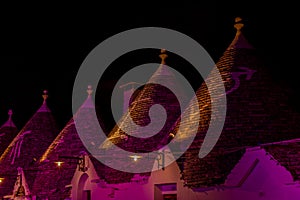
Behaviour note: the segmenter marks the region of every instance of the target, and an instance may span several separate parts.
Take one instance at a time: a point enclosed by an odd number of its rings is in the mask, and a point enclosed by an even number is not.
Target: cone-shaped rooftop
[[[41,198],[50,198],[49,197],[54,199],[63,197],[67,198],[69,194],[65,187],[67,185],[71,184],[71,181],[77,168],[76,158],[78,158],[82,153],[87,151],[80,138],[76,129],[74,119],[79,118],[84,118],[86,123],[85,127],[87,131],[93,128],[93,125],[99,122],[91,120],[91,114],[95,108],[93,101],[91,96],[93,91],[91,86],[88,86],[87,92],[88,94],[87,98],[75,114],[73,118],[69,121],[55,139],[49,146],[39,161],[39,171],[33,185],[32,192],[34,194]],[[65,157],[74,158],[72,159],[68,159]],[[94,160],[98,162],[100,161]]]
[[[18,132],[18,130],[13,121],[12,118],[13,111],[10,109],[8,112],[8,116],[9,116],[7,121],[0,127],[0,157],[2,154],[14,138]]]
[[[0,174],[15,174],[19,166],[25,170],[33,170],[30,172],[26,173],[29,188],[32,186],[35,175],[34,167],[36,163],[53,140],[58,132],[57,126],[53,116],[50,110],[47,105],[47,99],[48,95],[46,89],[43,95],[43,101],[42,105],[31,118],[17,135],[12,141],[6,149],[0,158]],[[4,189],[0,189],[0,197],[11,193],[13,189],[15,179],[7,179],[3,184]]]
[[[183,171],[183,176],[187,186],[193,188],[214,186],[224,183],[228,175],[239,160],[243,154],[246,147],[259,145],[264,143],[296,138],[299,134],[300,127],[298,122],[300,118],[299,114],[295,113],[288,105],[286,94],[285,90],[276,84],[264,67],[256,51],[247,41],[243,35],[242,30],[243,24],[240,18],[236,18],[234,27],[236,28],[237,32],[234,39],[224,53],[217,63],[216,66],[222,77],[225,86],[227,99],[227,104],[225,105],[227,110],[225,122],[221,135],[213,149],[206,157],[200,159],[198,155],[209,127],[217,119],[212,119],[210,96],[205,83],[196,91],[196,98],[198,99],[200,110],[200,118],[198,131],[196,137],[184,157],[185,161],[181,163],[180,167]],[[187,120],[181,118],[180,125],[186,124],[186,127],[196,119],[193,113],[193,108],[198,105],[189,105],[185,112],[189,112]],[[176,133],[183,141],[191,136],[188,129],[183,132],[177,132],[178,124],[172,132]],[[211,73],[205,81],[213,81],[217,73]]]

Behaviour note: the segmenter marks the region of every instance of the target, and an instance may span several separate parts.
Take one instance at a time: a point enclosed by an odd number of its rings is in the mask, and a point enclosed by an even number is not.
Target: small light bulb
[[[133,155],[131,156],[130,156],[133,160],[133,161],[137,162],[136,161],[140,158],[142,157],[137,155]]]
[[[61,167],[63,163],[64,162],[59,161],[58,162],[54,162],[56,163],[58,167]]]

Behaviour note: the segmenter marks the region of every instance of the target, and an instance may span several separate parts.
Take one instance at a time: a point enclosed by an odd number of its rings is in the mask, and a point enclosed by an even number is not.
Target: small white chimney
[[[136,82],[130,82],[125,84],[124,84],[120,86],[121,90],[122,88],[124,92],[123,93],[123,113],[127,112],[129,105],[129,103],[130,99],[134,92],[141,84]]]

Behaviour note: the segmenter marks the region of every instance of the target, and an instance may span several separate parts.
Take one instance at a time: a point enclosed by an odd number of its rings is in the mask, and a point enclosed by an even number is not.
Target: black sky
[[[27,11],[23,14],[11,12],[2,17],[1,23],[0,88],[0,124],[7,120],[7,110],[11,107],[14,111],[14,120],[19,129],[24,125],[39,107],[42,102],[41,94],[44,89],[49,90],[48,104],[58,122],[61,129],[71,117],[72,98],[71,97],[73,84],[78,69],[89,52],[103,40],[122,31],[137,27],[152,26],[170,28],[181,32],[193,38],[203,46],[215,61],[221,56],[234,37],[235,33],[233,26],[234,19],[237,15],[244,19],[245,26],[243,30],[244,34],[248,40],[258,51],[261,55],[266,67],[270,69],[270,74],[276,82],[291,90],[290,101],[293,107],[300,110],[297,105],[300,100],[299,78],[297,73],[298,63],[298,35],[296,29],[298,25],[297,12],[292,11],[295,5],[289,4],[272,4],[268,5],[254,4],[248,4],[241,2],[235,5],[225,2],[221,4],[212,2],[208,5],[183,5],[176,7],[157,5],[151,9],[146,5],[136,8],[118,10],[114,7],[98,7],[91,10],[82,8],[77,10],[65,9],[37,9],[32,12]],[[135,58],[139,61],[132,64],[150,61],[159,62],[159,50],[150,55],[144,56],[140,55]]]

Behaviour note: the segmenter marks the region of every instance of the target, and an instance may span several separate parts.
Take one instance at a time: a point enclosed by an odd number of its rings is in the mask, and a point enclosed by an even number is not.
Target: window
[[[176,183],[167,183],[165,184],[157,184],[155,185],[154,194],[154,199],[157,200],[177,200],[177,187]]]

